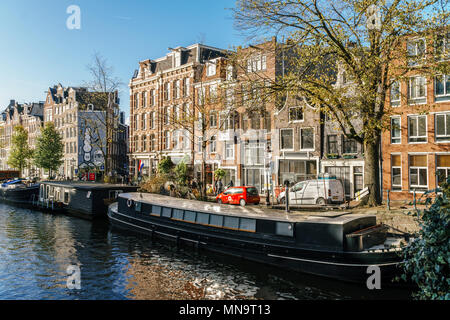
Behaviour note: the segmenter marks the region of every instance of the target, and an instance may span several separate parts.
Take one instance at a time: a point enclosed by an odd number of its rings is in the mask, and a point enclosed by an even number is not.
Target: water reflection
[[[110,228],[107,221],[87,221],[71,217],[47,214],[25,209],[18,209],[0,203],[0,299],[130,299],[153,300],[246,299],[302,299],[405,298],[408,294],[404,291],[397,292],[389,290],[376,294],[363,288],[308,276],[295,274],[220,255],[198,253],[158,242],[153,243],[146,237]],[[79,265],[81,269],[81,290],[69,290],[66,285],[68,275],[66,271],[69,265]]]

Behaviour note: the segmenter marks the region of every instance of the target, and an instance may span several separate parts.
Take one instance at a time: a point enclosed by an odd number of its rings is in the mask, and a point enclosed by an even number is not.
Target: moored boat
[[[398,245],[402,238],[388,238],[385,226],[376,224],[376,216],[349,214],[344,212],[322,213],[316,216],[294,215],[287,215],[281,211],[263,209],[255,207],[242,207],[207,203],[152,194],[129,193],[119,195],[118,202],[109,206],[108,215],[112,225],[147,234],[152,237],[159,237],[190,245],[199,248],[240,257],[286,269],[352,282],[366,283],[374,269],[378,268],[382,282],[390,282],[399,271],[400,255],[401,249]]]
[[[18,179],[16,180],[9,181],[0,185],[0,200],[15,205],[27,206],[31,206],[34,199],[38,197],[39,191],[39,184],[26,183],[23,179]]]

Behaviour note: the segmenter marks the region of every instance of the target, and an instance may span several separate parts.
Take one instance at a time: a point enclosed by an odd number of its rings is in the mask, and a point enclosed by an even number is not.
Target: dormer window
[[[207,65],[207,76],[212,76],[216,75],[216,63],[214,62],[208,62]]]
[[[181,65],[181,51],[177,51],[176,53],[175,51],[175,67],[180,67]]]

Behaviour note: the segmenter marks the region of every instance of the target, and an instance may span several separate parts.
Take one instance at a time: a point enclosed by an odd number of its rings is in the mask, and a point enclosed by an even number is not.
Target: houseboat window
[[[91,191],[88,191],[86,198],[88,198],[89,199],[91,195]]]
[[[135,211],[140,213],[142,210],[142,203],[138,202],[136,202],[135,207]]]
[[[184,218],[185,221],[192,222],[196,222],[196,212],[189,211],[185,211]]]
[[[198,212],[197,214],[197,218],[196,221],[198,224],[202,224],[207,225],[209,224],[209,214],[203,213]]]
[[[163,208],[162,212],[162,216],[165,217],[171,218],[171,208]]]
[[[241,218],[240,220],[240,224],[239,229],[242,230],[246,231],[255,232],[256,230],[256,221],[255,219],[251,219]]]
[[[277,235],[293,237],[293,228],[292,224],[288,223],[277,222],[276,225],[276,233]]]
[[[64,200],[63,202],[67,204],[69,203],[69,191],[65,191],[64,194]]]
[[[159,206],[152,206],[151,215],[160,216],[161,216],[161,207]]]
[[[239,229],[239,218],[235,217],[231,217],[225,216],[224,219],[224,227],[226,228],[235,229]]]
[[[173,214],[172,218],[175,219],[179,220],[183,220],[183,210],[175,209],[173,210]]]
[[[210,218],[210,225],[218,227],[222,227],[223,225],[223,216],[213,215],[211,215]]]

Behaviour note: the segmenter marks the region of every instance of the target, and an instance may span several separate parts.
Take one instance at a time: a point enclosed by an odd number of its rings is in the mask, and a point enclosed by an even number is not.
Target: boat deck
[[[291,222],[308,222],[334,224],[344,224],[350,220],[360,216],[368,216],[360,214],[350,214],[349,212],[339,211],[319,212],[304,214],[306,213],[296,212],[287,213],[282,210],[273,209],[250,205],[243,207],[236,205],[219,204],[171,197],[156,194],[138,193],[123,193],[120,197],[142,203],[146,203],[159,206],[185,210],[191,210],[193,211],[251,218]]]

